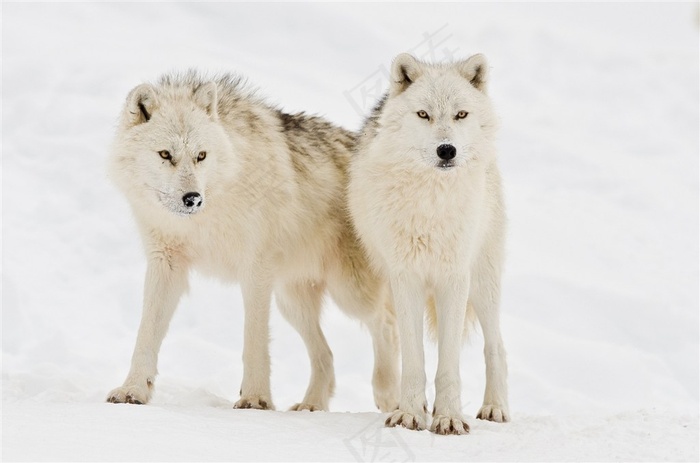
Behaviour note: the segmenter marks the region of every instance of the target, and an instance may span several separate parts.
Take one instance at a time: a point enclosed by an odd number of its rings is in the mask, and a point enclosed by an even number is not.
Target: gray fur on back
[[[159,92],[172,97],[180,96],[185,97],[192,95],[200,86],[209,82],[215,82],[217,87],[217,112],[220,118],[230,121],[234,120],[246,125],[245,129],[260,136],[264,136],[270,128],[261,116],[260,111],[268,112],[279,120],[278,130],[282,133],[286,140],[295,170],[299,174],[308,174],[312,172],[314,163],[332,161],[338,169],[345,173],[349,159],[347,154],[354,150],[357,138],[355,133],[335,125],[320,117],[301,112],[290,114],[268,103],[257,94],[257,90],[249,86],[245,78],[229,73],[209,76],[193,69],[182,72],[173,72],[161,76],[156,85]]]

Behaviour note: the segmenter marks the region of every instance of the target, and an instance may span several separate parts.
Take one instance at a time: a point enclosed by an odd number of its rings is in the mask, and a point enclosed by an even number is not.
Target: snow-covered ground
[[[699,220],[699,61],[697,4],[513,3],[386,4],[2,3],[2,460],[306,460],[518,460],[698,460],[699,352],[698,248]],[[272,102],[289,111],[308,110],[353,129],[385,85],[388,65],[394,55],[406,50],[435,61],[485,52],[492,67],[491,93],[502,120],[499,144],[510,218],[508,263],[504,286],[503,331],[509,354],[512,423],[501,425],[470,419],[471,435],[446,437],[383,427],[384,416],[374,411],[370,382],[372,358],[368,332],[328,304],[323,325],[336,360],[337,390],[329,413],[233,410],[241,377],[242,311],[239,288],[195,276],[162,347],[155,399],[147,406],[105,404],[106,393],[125,378],[138,324],[145,263],[127,205],[105,176],[105,162],[117,115],[129,89],[166,71],[191,67],[244,74]],[[299,336],[274,311],[272,320],[273,398],[280,411],[302,398],[308,377],[307,356]],[[484,381],[479,334],[464,347],[462,365],[464,411],[472,418],[480,406]],[[435,348],[427,348],[429,378],[435,373]]]

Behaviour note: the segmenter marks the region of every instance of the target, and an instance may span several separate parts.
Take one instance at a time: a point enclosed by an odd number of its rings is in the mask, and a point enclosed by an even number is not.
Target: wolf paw
[[[382,391],[375,389],[374,394],[375,404],[380,411],[385,413],[388,412],[393,412],[397,410],[399,406],[399,393],[398,389],[394,391],[395,390],[384,390]]]
[[[434,415],[431,425],[430,431],[436,434],[443,435],[447,435],[452,434],[457,435],[468,434],[470,430],[469,426],[461,417],[452,417],[445,415]]]
[[[316,411],[322,411],[326,410],[322,407],[323,406],[306,403],[298,403],[294,405],[288,410],[293,411],[303,411],[305,410],[313,412]]]
[[[398,410],[399,402],[397,399],[391,398],[386,398],[382,400],[375,398],[375,404],[379,410],[383,413],[393,412]]]
[[[147,382],[144,386],[136,385],[126,385],[115,389],[110,392],[106,400],[111,403],[147,404],[150,399],[153,382]]]
[[[375,404],[380,411],[385,413],[395,411],[399,408],[400,386],[400,377],[398,371],[393,371],[389,368],[386,369],[390,371],[375,370],[372,383],[373,387],[373,393]]]
[[[510,421],[509,413],[504,407],[500,407],[495,405],[486,405],[486,404],[482,406],[477,415],[477,419],[487,420],[502,423]]]
[[[387,419],[384,424],[388,427],[392,427],[401,426],[410,430],[418,430],[418,431],[426,429],[426,420],[424,415],[407,413],[399,409],[393,412]]]
[[[253,396],[251,397],[243,397],[237,401],[234,405],[233,409],[249,409],[270,410],[274,410],[274,406],[270,400],[259,396]]]

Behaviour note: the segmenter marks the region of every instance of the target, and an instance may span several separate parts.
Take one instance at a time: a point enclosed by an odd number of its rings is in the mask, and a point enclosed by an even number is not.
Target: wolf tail
[[[425,316],[427,321],[429,338],[435,342],[437,339],[437,316],[435,300],[433,296],[430,296],[427,301],[426,312]],[[462,337],[462,341],[464,342],[469,339],[469,334],[476,328],[478,320],[476,313],[470,301],[468,302],[464,322],[464,327]]]

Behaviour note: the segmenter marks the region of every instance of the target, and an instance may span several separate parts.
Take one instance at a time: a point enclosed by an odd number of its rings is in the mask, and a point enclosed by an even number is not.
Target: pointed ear
[[[423,74],[423,69],[421,63],[416,60],[413,56],[407,53],[402,53],[393,60],[391,68],[391,90],[394,95],[398,94],[404,91]]]
[[[217,86],[215,82],[211,81],[199,86],[194,92],[194,99],[196,104],[203,108],[212,119],[218,119],[217,106]]]
[[[488,65],[485,56],[481,54],[477,54],[457,64],[458,72],[465,78],[477,89],[484,93],[487,93]]]
[[[126,114],[127,118],[134,126],[149,121],[152,115],[158,106],[158,103],[155,90],[150,84],[142,84],[133,89],[127,97]]]

